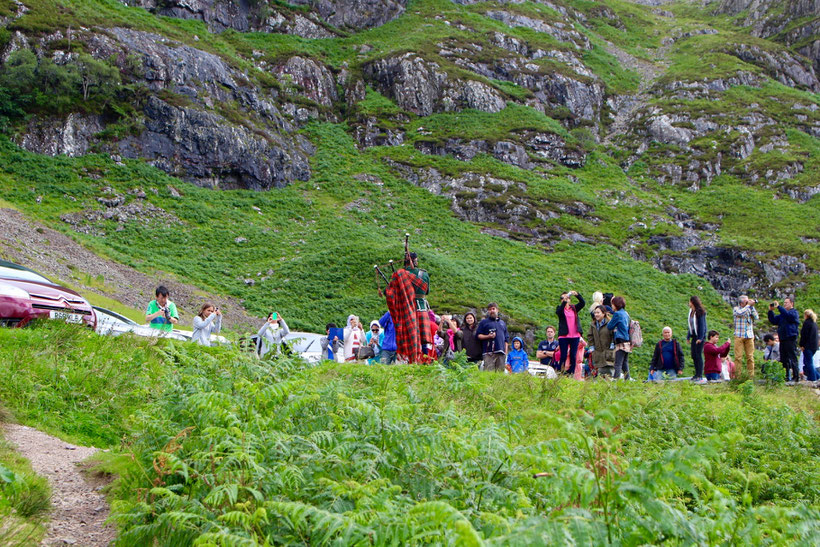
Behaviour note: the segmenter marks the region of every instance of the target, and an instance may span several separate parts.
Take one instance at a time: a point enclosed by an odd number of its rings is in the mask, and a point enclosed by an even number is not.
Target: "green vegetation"
[[[0,522],[0,543],[4,545],[25,545],[38,543],[44,534],[45,529],[42,523],[50,506],[50,489],[46,479],[34,473],[28,461],[19,455],[14,447],[4,440],[0,434]]]
[[[664,275],[648,264],[631,260],[612,247],[559,243],[552,254],[525,245],[481,234],[478,227],[461,222],[449,213],[447,200],[405,183],[379,159],[379,149],[359,154],[349,136],[337,125],[315,125],[310,136],[322,144],[313,159],[313,180],[273,192],[228,191],[215,192],[178,181],[137,161],[120,166],[101,156],[78,158],[44,158],[4,144],[0,197],[59,230],[68,231],[68,226],[55,221],[62,213],[100,207],[95,198],[105,185],[133,199],[126,191],[140,186],[148,200],[176,216],[182,224],[126,223],[118,231],[111,220],[98,225],[107,235],[73,234],[82,242],[118,261],[150,272],[156,258],[156,242],[162,242],[163,269],[204,287],[244,299],[246,308],[260,315],[274,307],[283,313],[292,327],[320,332],[328,321],[342,322],[352,311],[366,318],[380,316],[386,304],[376,296],[372,264],[400,258],[402,234],[412,232],[411,243],[433,275],[432,305],[437,309],[459,312],[484,306],[489,298],[498,301],[516,331],[553,322],[555,299],[569,285],[588,297],[595,289],[624,293],[634,316],[641,320],[648,332],[657,332],[670,321],[681,331],[686,301],[691,294],[701,294],[717,318],[728,319],[719,295],[695,276]],[[196,241],[211,241],[209,261],[203,261]],[[355,178],[361,173],[380,178],[382,186]],[[82,175],[84,170],[102,175],[97,181]],[[181,192],[179,199],[170,196],[169,184]],[[590,184],[604,185],[606,180],[590,176]],[[247,277],[260,279],[251,287],[243,282]],[[259,207],[261,214],[249,215],[251,207]],[[542,186],[545,197],[549,197],[549,186]],[[73,196],[77,202],[67,201],[63,195]],[[558,180],[554,186],[557,193],[562,186]],[[431,211],[420,218],[417,211]]]
[[[48,342],[37,347],[47,365],[13,371],[25,381],[10,386],[7,374],[0,379],[0,396],[19,417],[31,410],[15,391],[48,384],[61,372],[48,356],[67,349],[79,369],[92,364],[103,374],[126,355],[138,360],[153,354],[153,366],[131,367],[130,390],[118,385],[104,389],[92,375],[69,375],[61,380],[68,389],[51,390],[55,399],[81,399],[88,403],[67,416],[59,406],[41,406],[29,424],[53,424],[52,432],[76,438],[77,421],[90,427],[84,438],[118,448],[103,463],[102,469],[119,469],[120,479],[110,490],[121,545],[189,543],[196,538],[218,544],[261,543],[359,544],[472,542],[498,544],[521,541],[548,543],[562,539],[599,544],[695,543],[718,544],[743,542],[815,543],[817,536],[820,430],[817,423],[820,401],[808,390],[738,383],[717,386],[592,382],[484,374],[466,366],[461,357],[450,370],[436,366],[376,366],[324,364],[314,368],[287,358],[259,361],[230,349],[91,337],[81,327],[47,324],[27,330],[0,330],[0,352],[25,352],[38,336]],[[86,419],[98,404],[118,407],[105,424]]]

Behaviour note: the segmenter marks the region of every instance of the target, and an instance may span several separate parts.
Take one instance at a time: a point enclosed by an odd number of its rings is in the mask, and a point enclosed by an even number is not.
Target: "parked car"
[[[157,337],[183,341],[191,341],[193,333],[190,331],[175,329],[168,331],[152,328],[147,325],[141,325],[134,321],[122,315],[107,309],[95,306],[94,309],[98,318],[96,332],[102,335],[118,336],[126,333],[130,333],[137,336],[150,337]],[[219,335],[211,335],[211,339],[212,343],[224,345],[229,345],[230,343],[227,339]]]
[[[322,359],[322,351],[320,339],[325,335],[305,332],[296,332],[292,331],[285,337],[284,341],[290,344],[291,350],[310,363],[319,363]]]
[[[319,363],[322,359],[322,350],[320,340],[324,335],[312,333],[291,331],[284,339],[289,349],[285,351],[297,354],[310,363]],[[253,335],[246,341],[250,343],[246,347],[251,351],[259,352],[259,336]]]
[[[22,327],[35,319],[54,319],[69,323],[84,324],[92,328],[96,327],[96,314],[87,300],[73,290],[61,286],[32,270],[7,261],[0,260],[0,326]]]

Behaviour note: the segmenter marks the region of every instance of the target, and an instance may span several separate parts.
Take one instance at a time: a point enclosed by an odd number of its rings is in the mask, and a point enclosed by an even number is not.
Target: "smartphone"
[[[278,313],[276,312],[274,312],[271,314],[271,318],[274,320],[278,320]]]

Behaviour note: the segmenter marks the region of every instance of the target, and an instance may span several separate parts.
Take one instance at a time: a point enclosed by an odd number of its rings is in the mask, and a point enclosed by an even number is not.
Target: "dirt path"
[[[664,46],[655,52],[654,62],[645,61],[634,56],[608,41],[605,41],[605,50],[617,58],[623,67],[636,71],[641,76],[637,91],[634,95],[627,95],[620,97],[621,103],[617,109],[616,115],[603,142],[607,144],[613,144],[613,138],[626,132],[636,113],[645,106],[650,98],[649,91],[654,83],[664,72],[667,67],[668,46]]]
[[[17,446],[21,454],[30,461],[33,469],[39,474],[48,478],[52,489],[52,509],[48,531],[41,545],[73,545],[95,547],[108,545],[116,536],[114,527],[103,525],[109,514],[108,505],[102,495],[84,479],[77,464],[94,454],[99,449],[72,445],[32,428],[13,424],[5,424],[5,439]]]
[[[159,284],[164,284],[170,289],[172,296],[181,313],[181,328],[190,329],[191,321],[204,301],[215,302],[228,312],[226,326],[237,329],[256,331],[261,320],[249,316],[238,300],[224,295],[210,294],[193,285],[176,281],[173,276],[160,272],[156,275],[147,275],[132,268],[97,255],[70,237],[33,220],[16,210],[0,207],[0,258],[5,258],[31,268],[47,276],[55,277],[71,284],[82,292],[94,292],[142,310],[154,296],[154,289]]]

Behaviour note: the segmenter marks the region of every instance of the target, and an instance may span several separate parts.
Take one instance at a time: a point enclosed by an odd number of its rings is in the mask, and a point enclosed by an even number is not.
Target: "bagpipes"
[[[374,270],[375,280],[378,293],[380,297],[384,296],[380,285],[379,276],[384,280],[385,288],[386,288],[390,281],[378,264],[373,265]],[[405,243],[404,241],[405,252],[404,263],[406,269],[411,263],[411,256],[409,248],[409,240],[410,234],[405,232]],[[396,271],[394,260],[390,259],[384,266],[389,266],[391,271],[391,275],[395,273]]]

